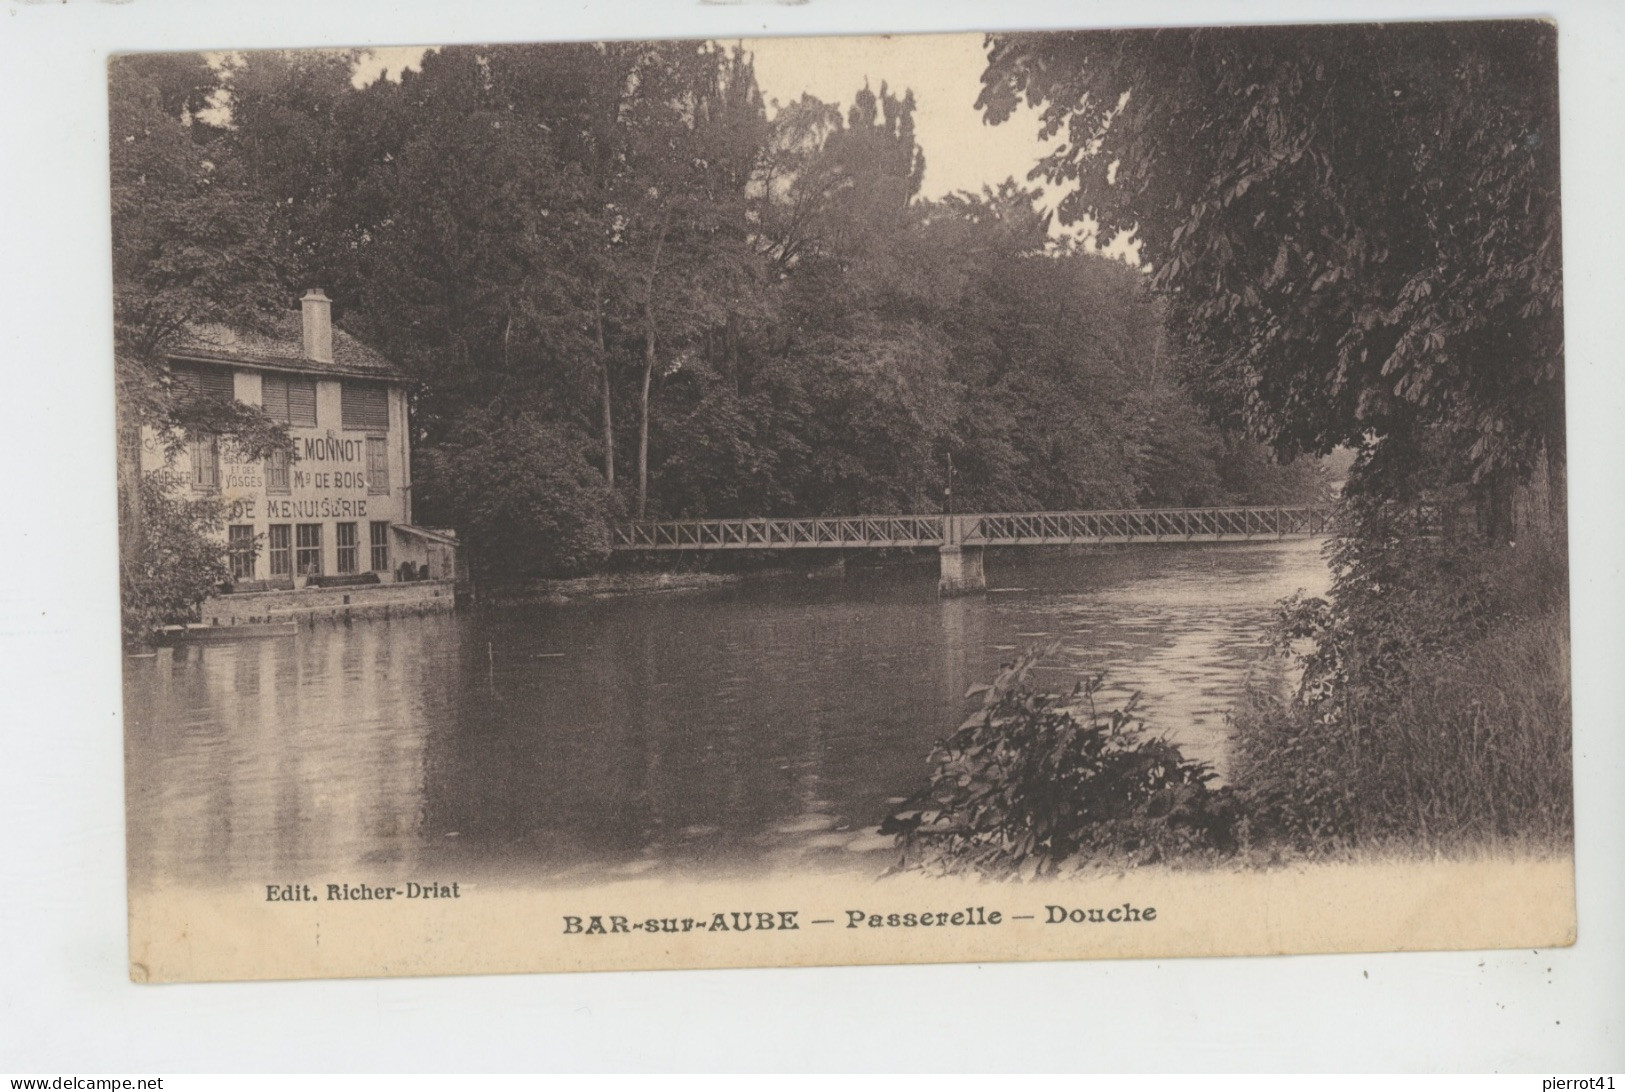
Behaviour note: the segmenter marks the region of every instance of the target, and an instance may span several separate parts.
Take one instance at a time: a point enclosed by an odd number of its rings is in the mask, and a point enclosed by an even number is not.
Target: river
[[[891,804],[921,785],[930,747],[966,715],[964,693],[1027,645],[1062,643],[1036,677],[1061,689],[1085,672],[1105,671],[1108,701],[1139,690],[1147,725],[1224,770],[1227,710],[1260,660],[1260,637],[1277,600],[1299,589],[1322,593],[1328,580],[1318,540],[1048,553],[1014,551],[988,560],[988,594],[941,601],[933,565],[851,572],[843,579],[776,579],[698,591],[318,627],[292,638],[183,647],[125,661],[128,843],[132,883],[224,884],[421,875],[513,876],[542,881],[676,874],[744,874],[823,867],[883,870],[895,854],[874,829]]]

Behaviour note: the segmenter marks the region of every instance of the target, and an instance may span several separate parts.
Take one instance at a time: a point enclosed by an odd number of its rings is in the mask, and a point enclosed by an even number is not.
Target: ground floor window
[[[228,530],[228,555],[231,574],[234,580],[245,580],[253,578],[256,549],[254,529],[252,525],[229,525]]]
[[[358,545],[357,524],[352,522],[336,523],[337,571],[342,574],[354,573],[358,571]]]
[[[270,575],[274,577],[279,576],[288,576],[292,574],[291,541],[291,526],[285,524],[268,526],[268,535]]]
[[[298,524],[296,528],[296,553],[297,573],[301,576],[318,575],[322,574],[322,526],[318,524]]]
[[[382,573],[390,571],[389,533],[390,524],[386,521],[372,521],[370,525],[371,571]]]

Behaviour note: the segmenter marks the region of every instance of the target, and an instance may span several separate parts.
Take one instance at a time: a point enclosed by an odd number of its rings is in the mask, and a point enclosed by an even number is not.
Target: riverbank
[[[1295,695],[1252,692],[1232,715],[1236,744],[1235,780],[1246,796],[1252,835],[1303,847],[1400,841],[1434,849],[1496,841],[1573,844],[1572,746],[1567,572],[1562,542],[1530,536],[1513,548],[1410,542],[1387,552],[1377,579],[1345,580],[1342,600],[1292,603],[1276,635],[1306,643],[1304,685]]]
[[[530,605],[563,606],[610,599],[712,589],[755,582],[802,579],[837,579],[845,575],[844,559],[837,558],[810,565],[777,565],[717,572],[706,570],[670,571],[633,570],[597,573],[575,578],[539,579],[519,584],[480,588],[475,599],[482,605],[507,606]]]
[[[210,596],[200,607],[201,624],[212,629],[266,623],[296,623],[303,629],[320,622],[344,624],[357,620],[408,617],[450,611],[454,607],[457,588],[452,580],[435,580],[329,587],[313,587],[247,592]]]
[[[745,574],[628,572],[624,573],[603,573],[578,578],[537,580],[523,584],[478,589],[476,600],[480,605],[502,606],[525,605],[565,606],[579,602],[621,597],[705,589],[740,583],[745,579]]]

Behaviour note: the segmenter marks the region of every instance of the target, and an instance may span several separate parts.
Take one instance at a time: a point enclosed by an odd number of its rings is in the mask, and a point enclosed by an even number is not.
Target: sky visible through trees
[[[810,50],[804,40],[792,37],[744,39],[766,104],[794,102],[805,93],[830,103],[847,102],[856,89],[885,80],[893,86],[912,89],[917,97],[916,132],[927,162],[921,193],[935,199],[960,191],[976,192],[1010,178],[1023,179],[1047,144],[1034,141],[1038,126],[1036,111],[1024,111],[1012,124],[988,125],[975,105],[986,54],[978,34],[857,36],[821,40]],[[357,58],[355,80],[362,85],[383,76],[398,79],[403,68],[420,66],[426,47],[386,47],[366,51]],[[1072,230],[1055,222],[1052,232]]]
[[[1042,193],[1021,180],[1036,158],[980,190],[927,194],[935,154],[919,136],[928,109],[912,89],[875,70],[835,102],[805,94],[766,101],[750,50],[720,42],[621,43],[439,48],[394,79],[366,79],[360,52],[312,51],[124,57],[113,64],[115,216],[121,356],[160,387],[164,339],[191,321],[253,322],[316,284],[333,296],[336,320],[414,374],[418,517],[464,531],[477,567],[515,575],[582,570],[603,559],[606,523],[629,516],[723,516],[941,511],[951,460],[960,510],[1015,510],[1290,502],[1319,496],[1323,476],[1310,460],[1279,468],[1243,434],[1209,424],[1181,380],[1200,363],[1165,333],[1166,307],[1133,268],[1054,232]],[[174,425],[171,406],[138,402],[148,424]],[[974,68],[960,97],[974,104]],[[965,133],[983,131],[967,107]]]

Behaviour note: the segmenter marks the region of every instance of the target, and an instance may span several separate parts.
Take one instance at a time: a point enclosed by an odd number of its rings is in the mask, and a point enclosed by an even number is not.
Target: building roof
[[[269,329],[265,332],[238,329],[219,324],[196,324],[189,327],[181,342],[169,354],[173,359],[222,363],[262,369],[324,376],[361,377],[405,382],[409,377],[376,351],[334,325],[332,329],[333,362],[328,364],[304,356],[302,315],[297,311],[290,311],[271,320]]]

